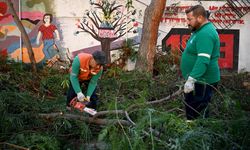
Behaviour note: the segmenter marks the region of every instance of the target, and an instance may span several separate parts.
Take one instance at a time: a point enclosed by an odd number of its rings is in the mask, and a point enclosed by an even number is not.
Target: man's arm
[[[91,97],[91,96],[93,93],[96,87],[98,79],[100,78],[103,72],[103,69],[101,69],[97,74],[92,77],[88,85],[87,93],[87,97]]]
[[[187,80],[184,86],[184,93],[189,93],[194,90],[194,83],[202,77],[206,71],[209,64],[214,45],[213,40],[207,35],[203,34],[203,36],[199,36],[196,42],[197,54],[197,59],[193,68],[190,74],[189,75]]]
[[[76,94],[77,93],[82,92],[80,86],[79,79],[78,81],[78,76],[80,68],[80,62],[78,56],[76,56],[73,61],[70,76],[70,80],[73,88]]]
[[[190,76],[195,79],[197,79],[203,76],[204,72],[205,73],[210,62],[210,60],[214,46],[213,40],[212,40],[210,36],[206,35],[203,34],[203,36],[199,36],[199,40],[198,38],[196,45],[197,51],[197,59],[195,64],[189,76]]]

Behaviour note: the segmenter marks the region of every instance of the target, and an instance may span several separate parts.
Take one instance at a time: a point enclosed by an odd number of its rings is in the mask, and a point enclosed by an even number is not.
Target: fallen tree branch
[[[124,114],[129,122],[133,125],[135,125],[135,124],[131,119],[128,114],[127,111],[121,110],[109,110],[107,111],[102,111],[95,113],[97,114],[93,116],[93,119],[97,118],[101,116],[103,116],[109,114]]]
[[[129,107],[128,107],[126,111],[129,111],[137,107],[145,105],[157,104],[165,101],[169,100],[169,99],[181,94],[182,92],[182,90],[180,86],[179,89],[175,92],[172,94],[171,94],[164,98],[158,100],[146,102],[147,103],[141,103],[132,105]]]
[[[126,111],[122,110],[115,110],[101,111],[97,112],[97,114],[93,117],[96,118],[100,116],[103,116],[109,114],[124,114],[135,107],[138,107],[142,105],[147,105],[160,103],[165,101],[169,100],[169,99],[181,94],[182,92],[181,86],[177,91],[172,94],[171,94],[168,96],[158,100],[148,102],[144,103],[136,104],[132,105],[129,107],[128,107]]]
[[[29,150],[29,148],[27,148],[17,145],[5,142],[1,142],[0,145],[4,145],[3,148],[10,149],[14,149],[25,150]],[[0,148],[1,148],[1,147],[0,146]]]
[[[129,116],[128,112],[126,111],[125,110],[125,115],[128,120],[132,125],[136,125]]]
[[[135,125],[135,124],[131,119],[129,116],[128,112],[133,109],[140,106],[147,105],[155,104],[163,102],[169,99],[182,93],[182,90],[180,86],[179,90],[178,90],[172,94],[164,98],[157,100],[144,103],[136,104],[132,105],[129,107],[128,107],[126,111],[122,110],[115,110],[99,111],[95,116],[91,117],[85,117],[81,115],[70,114],[66,113],[65,114],[61,112],[56,113],[44,114],[39,114],[40,117],[47,119],[55,118],[57,117],[74,120],[79,120],[84,121],[90,123],[101,125],[115,124],[120,123],[123,125],[127,126],[131,125]],[[114,119],[101,119],[97,117],[108,115],[109,114],[124,114],[127,119],[128,120]]]
[[[63,118],[71,120],[79,120],[84,121],[88,123],[91,123],[100,125],[117,124],[119,122],[123,125],[128,126],[132,124],[130,122],[125,120],[111,119],[102,119],[90,117],[85,117],[81,115],[69,114],[67,113],[65,114],[61,112],[59,112],[57,113],[41,114],[39,114],[39,116],[46,119],[57,118]]]
[[[124,114],[125,113],[124,110],[109,110],[105,111],[100,111],[96,113],[93,117],[94,118],[98,118],[99,116],[103,116],[109,114]]]

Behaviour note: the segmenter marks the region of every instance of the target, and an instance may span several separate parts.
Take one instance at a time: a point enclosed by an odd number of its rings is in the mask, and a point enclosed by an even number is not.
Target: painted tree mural
[[[131,19],[130,17],[136,14],[136,10],[130,8],[133,8],[131,1],[128,1],[127,5],[126,6],[120,5],[114,0],[111,2],[107,0],[101,0],[97,2],[90,0],[90,3],[93,8],[94,9],[87,10],[81,21],[80,20],[78,27],[82,30],[77,32],[77,33],[81,32],[85,32],[89,33],[92,37],[98,41],[100,41],[102,49],[106,54],[107,58],[107,62],[111,63],[110,52],[110,46],[112,42],[123,36],[127,33],[131,32],[135,33],[137,32],[132,25],[135,20],[136,19]],[[122,10],[126,7],[126,12],[125,14]]]

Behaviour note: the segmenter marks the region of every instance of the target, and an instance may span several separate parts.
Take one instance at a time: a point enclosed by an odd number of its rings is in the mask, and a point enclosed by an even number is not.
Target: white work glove
[[[84,100],[88,101],[89,103],[90,101],[90,96],[87,96]]]
[[[189,76],[187,81],[186,82],[184,86],[184,93],[189,93],[194,90],[194,83],[197,81],[195,79]]]
[[[85,98],[84,94],[82,92],[78,92],[80,93],[77,93],[77,97],[78,101],[83,102]]]
[[[36,44],[39,45],[40,44],[39,40],[36,40]]]

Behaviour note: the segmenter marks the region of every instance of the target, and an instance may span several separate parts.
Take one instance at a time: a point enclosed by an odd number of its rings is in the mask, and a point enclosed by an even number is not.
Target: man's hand
[[[82,92],[78,92],[80,93],[77,93],[77,97],[78,101],[83,102],[85,98],[84,94]]]
[[[90,97],[88,96],[84,98],[84,101],[90,102]]]
[[[193,78],[189,76],[187,81],[186,82],[184,86],[184,93],[189,93],[194,90],[194,84],[196,80]]]

